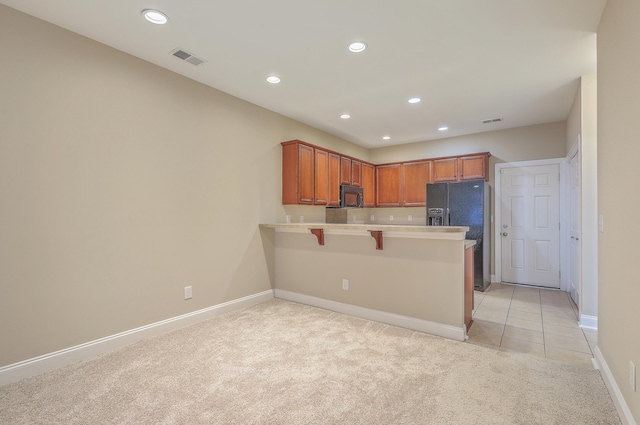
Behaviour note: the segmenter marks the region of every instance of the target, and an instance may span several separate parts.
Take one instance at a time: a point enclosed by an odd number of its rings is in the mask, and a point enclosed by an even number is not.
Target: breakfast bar
[[[473,307],[473,241],[464,240],[468,227],[411,226],[367,224],[296,223],[261,224],[261,231],[269,235],[274,247],[274,292],[276,297],[461,341],[466,340],[466,333],[471,323],[471,311]]]

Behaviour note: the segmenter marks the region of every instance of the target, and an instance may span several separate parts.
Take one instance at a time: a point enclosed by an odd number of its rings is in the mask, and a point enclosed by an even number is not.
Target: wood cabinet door
[[[364,207],[375,207],[376,204],[375,199],[375,166],[371,164],[362,163],[362,183],[364,202]]]
[[[433,160],[433,182],[439,182],[458,181],[458,158],[445,158],[443,159],[439,159]]]
[[[329,201],[329,153],[326,151],[315,149],[315,164],[314,201],[314,205],[328,205]]]
[[[397,207],[401,206],[402,200],[402,169],[401,164],[389,164],[376,167],[376,205],[382,207]]]
[[[315,185],[314,182],[315,178],[314,165],[314,148],[305,145],[299,144],[298,147],[298,203],[312,205],[314,200]]]
[[[362,183],[362,176],[361,172],[362,168],[362,162],[356,160],[352,160],[351,163],[351,185],[357,187],[361,187]]]
[[[299,157],[297,144],[288,143],[282,145],[282,205],[297,204],[298,202],[298,159]]]
[[[341,171],[341,156],[337,154],[333,153],[329,153],[329,193],[328,206],[340,206],[340,187],[341,177],[340,179]]]
[[[474,155],[470,156],[460,157],[459,161],[460,171],[460,180],[470,180],[487,179],[487,155]]]
[[[464,322],[468,331],[473,323],[472,316],[474,305],[474,247],[465,248],[464,255]]]
[[[341,157],[341,184],[347,185],[351,185],[351,159],[347,157]]]
[[[408,207],[415,207],[426,206],[426,184],[431,182],[431,175],[432,161],[422,161],[418,162],[402,163],[403,175],[402,181],[403,183],[403,206]]]

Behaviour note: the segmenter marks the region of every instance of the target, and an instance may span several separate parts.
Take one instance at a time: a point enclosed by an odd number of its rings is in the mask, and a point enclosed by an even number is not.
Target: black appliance
[[[441,183],[427,184],[426,191],[427,225],[436,226],[468,226],[469,230],[466,235],[466,239],[476,241],[474,248],[474,289],[484,291],[490,284],[490,187],[485,180],[452,183]]]
[[[364,208],[363,188],[345,185],[340,185],[340,208]]]

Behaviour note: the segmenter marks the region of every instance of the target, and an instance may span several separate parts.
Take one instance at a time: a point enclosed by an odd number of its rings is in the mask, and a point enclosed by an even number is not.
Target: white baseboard
[[[636,425],[636,422],[630,410],[610,369],[599,348],[596,346],[594,350],[594,356],[597,366],[606,385],[620,417],[621,422],[625,425]]]
[[[124,347],[138,341],[194,324],[198,322],[236,310],[252,306],[274,298],[273,289],[262,292],[168,319],[106,337],[37,357],[2,367],[0,367],[0,386],[9,384],[33,376]]]
[[[580,317],[579,325],[581,328],[595,330],[597,331],[598,327],[598,317],[596,316],[592,316],[581,314]]]
[[[465,328],[452,326],[396,314],[366,308],[301,294],[283,290],[275,289],[274,292],[276,298],[313,306],[374,321],[388,324],[421,332],[459,341],[464,341],[466,338]]]

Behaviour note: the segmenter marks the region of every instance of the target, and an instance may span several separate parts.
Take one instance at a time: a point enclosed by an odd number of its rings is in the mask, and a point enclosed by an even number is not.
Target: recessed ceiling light
[[[389,140],[392,138],[389,136],[383,136],[382,139],[385,140]]]
[[[146,9],[142,11],[142,13],[146,20],[152,23],[160,25],[168,23],[168,16],[162,12],[156,10],[150,9]]]
[[[348,119],[352,117],[348,114],[343,114],[339,116],[341,117],[340,118],[344,119]]]
[[[357,41],[358,42],[353,42],[348,46],[349,51],[356,53],[359,53],[363,51],[367,48],[367,44],[365,42]]]
[[[270,76],[266,78],[266,81],[272,84],[277,84],[281,82],[281,80],[279,77],[275,76]]]
[[[413,98],[410,98],[408,101],[409,103],[414,104],[421,102],[421,99],[417,97]]]
[[[440,131],[444,131],[448,130],[448,127],[446,126],[441,126],[443,127],[439,127],[438,130]]]

